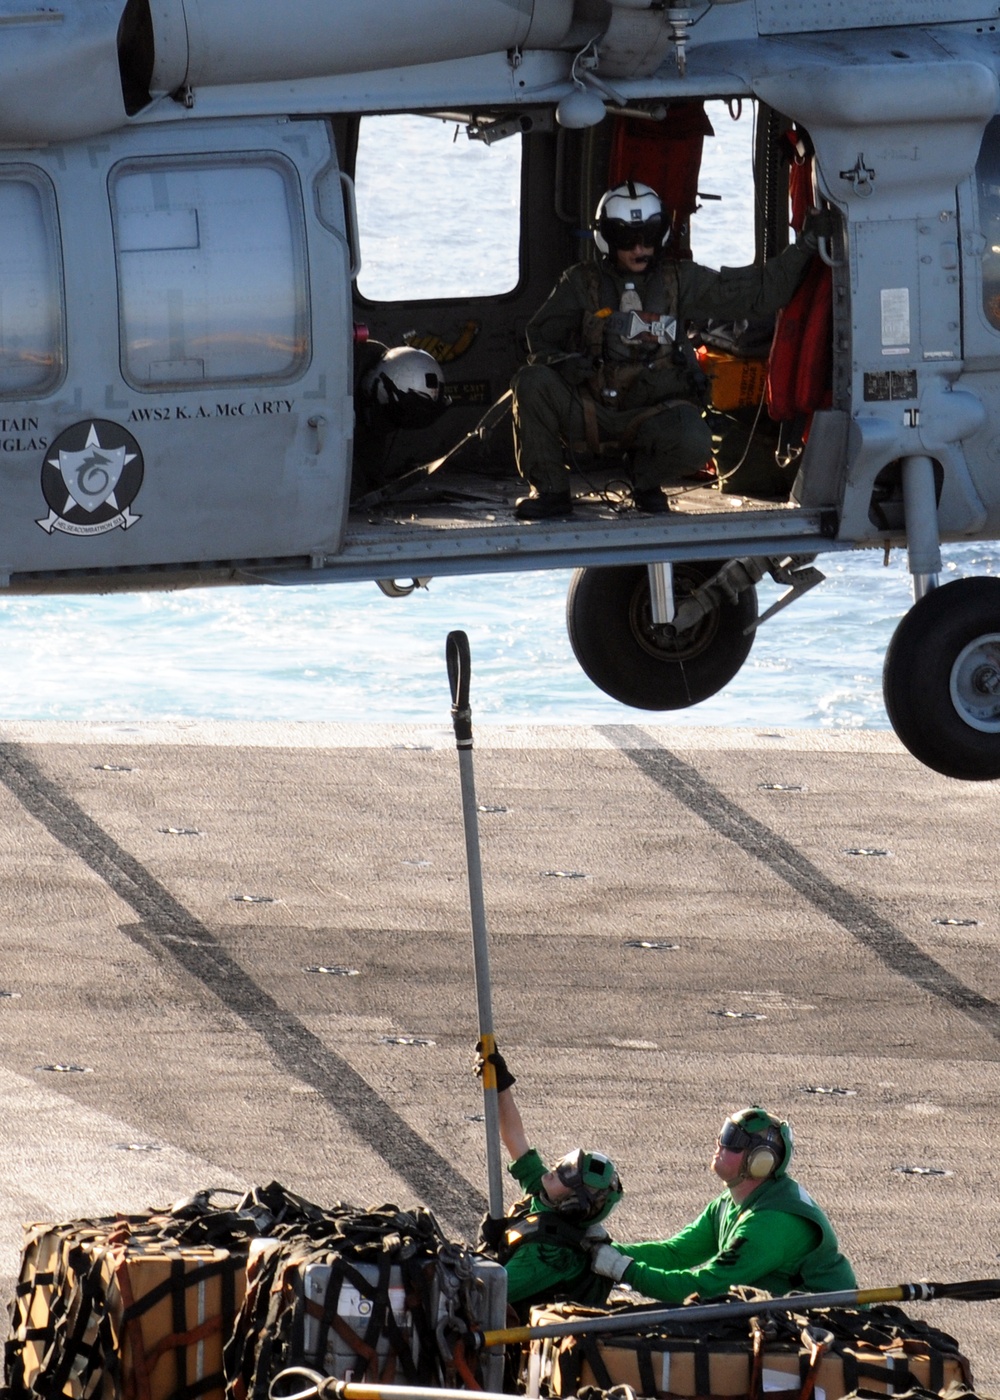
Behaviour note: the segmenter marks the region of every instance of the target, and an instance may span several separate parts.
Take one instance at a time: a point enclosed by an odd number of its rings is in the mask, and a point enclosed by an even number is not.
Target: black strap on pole
[[[446,660],[452,699],[451,712],[458,749],[473,747],[471,708],[469,698],[471,674],[471,655],[468,637],[464,631],[453,631],[448,634],[446,642]]]

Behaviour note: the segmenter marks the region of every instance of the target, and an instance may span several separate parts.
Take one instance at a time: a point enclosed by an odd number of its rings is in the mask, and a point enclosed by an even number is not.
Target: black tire
[[[888,717],[899,739],[921,763],[948,777],[980,782],[1000,778],[1000,577],[959,579],[933,590],[914,605],[898,624],[886,654],[883,671],[883,693]]]
[[[649,710],[675,710],[694,705],[716,693],[736,675],[751,649],[755,632],[744,633],[757,617],[756,589],[752,586],[741,593],[735,603],[727,600],[693,628],[675,636],[652,625],[647,565],[580,569],[574,572],[567,599],[567,623],[570,641],[579,664],[590,680],[614,699],[632,707]],[[718,571],[720,562],[677,562],[673,567],[675,597],[681,598]]]

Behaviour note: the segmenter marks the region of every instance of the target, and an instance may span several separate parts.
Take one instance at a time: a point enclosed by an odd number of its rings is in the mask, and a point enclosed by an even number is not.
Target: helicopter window
[[[437,118],[404,115],[361,118],[355,167],[362,263],[357,285],[360,296],[373,301],[386,301],[497,295],[514,290],[520,278],[519,214],[521,170],[521,136],[513,136],[490,145],[469,139],[464,130]]]
[[[64,362],[63,304],[56,214],[53,193],[41,173],[23,171],[0,178],[0,224],[5,232],[0,244],[0,395],[21,397],[50,391],[60,379]]]
[[[300,374],[310,355],[301,196],[293,168],[276,155],[197,159],[186,163],[156,160],[125,163],[114,171],[112,185],[120,301],[123,369],[126,379],[138,388],[245,381],[283,381]]]
[[[982,260],[983,307],[990,324],[1000,330],[1000,118],[995,118],[987,124],[977,163],[977,178],[980,228],[986,242]]]

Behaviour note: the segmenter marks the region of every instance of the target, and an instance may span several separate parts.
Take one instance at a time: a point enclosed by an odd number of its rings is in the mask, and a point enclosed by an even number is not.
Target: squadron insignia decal
[[[41,489],[50,510],[48,517],[35,521],[47,533],[59,532],[79,536],[101,535],[117,528],[127,530],[142,517],[129,510],[142,484],[144,468],[142,453],[136,439],[116,422],[100,419],[88,419],[71,426],[56,438],[42,466]]]

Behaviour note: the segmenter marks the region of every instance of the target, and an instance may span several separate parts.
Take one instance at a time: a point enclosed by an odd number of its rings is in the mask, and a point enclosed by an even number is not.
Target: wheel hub
[[[995,695],[1000,689],[1000,671],[995,665],[984,665],[977,668],[973,675],[972,680],[974,688],[977,692],[983,695]]]
[[[654,622],[648,586],[640,582],[632,598],[629,618],[634,636],[644,651],[662,661],[681,663],[701,655],[714,639],[719,627],[719,609],[714,609],[692,627],[679,632],[670,624],[661,625]],[[689,593],[699,580],[690,578],[681,569],[675,569],[674,586],[678,602]]]
[[[952,701],[960,718],[972,728],[985,733],[1000,733],[1000,633],[992,633],[976,638],[959,653],[952,667],[950,681],[950,690]]]

